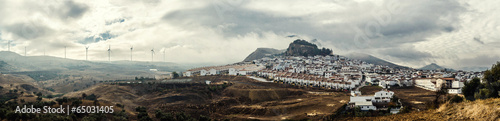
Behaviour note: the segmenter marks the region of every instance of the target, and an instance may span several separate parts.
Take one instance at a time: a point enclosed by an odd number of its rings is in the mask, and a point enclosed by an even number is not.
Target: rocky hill
[[[331,55],[332,53],[333,52],[329,49],[324,49],[326,48],[320,49],[318,49],[317,45],[310,43],[305,40],[302,40],[298,39],[288,45],[289,46],[285,52],[284,55],[291,56],[306,56],[325,55]]]
[[[279,50],[271,48],[257,48],[257,49],[245,58],[244,61],[250,61],[266,57],[267,56],[275,55],[276,54],[280,54],[284,52],[281,50]]]

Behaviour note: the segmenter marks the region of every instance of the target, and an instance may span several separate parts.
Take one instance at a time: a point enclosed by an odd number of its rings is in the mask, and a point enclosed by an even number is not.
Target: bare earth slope
[[[349,100],[347,94],[340,92],[330,92],[322,90],[306,89],[302,89],[275,83],[267,83],[261,82],[242,76],[205,76],[203,77],[194,77],[191,82],[181,83],[154,83],[131,84],[125,83],[119,84],[105,83],[80,91],[66,94],[67,97],[80,97],[84,92],[88,95],[93,94],[97,95],[99,102],[106,102],[112,104],[118,104],[125,105],[125,109],[130,113],[135,113],[134,109],[138,106],[144,106],[148,108],[148,111],[152,116],[156,110],[162,110],[165,112],[185,112],[194,117],[202,115],[209,116],[213,119],[221,119],[242,120],[249,119],[272,120],[294,119],[313,118],[318,118],[332,114]],[[211,85],[204,84],[206,79],[212,81]],[[312,117],[305,115],[310,113]]]
[[[341,119],[344,120],[435,120],[439,121],[448,120],[464,120],[487,121],[500,121],[500,98],[495,99],[490,99],[474,101],[459,103],[447,103],[442,105],[439,109],[423,111],[419,112],[414,112],[403,114],[394,115],[379,117],[365,117],[359,118]]]

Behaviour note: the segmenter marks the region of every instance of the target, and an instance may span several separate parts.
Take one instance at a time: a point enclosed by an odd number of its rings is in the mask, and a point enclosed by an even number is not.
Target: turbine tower
[[[166,54],[165,53],[166,49],[164,49],[163,54],[164,55],[163,58],[164,62],[166,62]]]
[[[10,51],[10,46],[12,41],[10,39],[8,42],[8,51]]]
[[[66,50],[67,46],[65,46],[64,53],[64,57],[66,60]]]
[[[111,51],[110,46],[109,44],[108,53],[108,60],[110,63],[110,53]]]
[[[88,61],[88,50],[89,46],[87,46],[85,47],[86,51],[86,61]]]
[[[130,61],[134,61],[132,60],[133,50],[133,46],[131,46],[130,51]]]
[[[154,47],[151,51],[152,57],[152,61],[151,62],[155,61],[154,60]]]

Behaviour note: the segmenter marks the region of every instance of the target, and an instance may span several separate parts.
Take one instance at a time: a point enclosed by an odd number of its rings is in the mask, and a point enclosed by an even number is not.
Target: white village
[[[185,77],[216,75],[230,75],[253,76],[258,76],[277,83],[306,87],[345,91],[351,91],[350,101],[348,103],[348,108],[353,108],[357,107],[364,111],[373,110],[388,110],[387,105],[395,93],[386,89],[391,88],[413,86],[431,91],[437,91],[440,89],[447,89],[449,94],[460,94],[465,81],[469,81],[476,77],[481,78],[483,73],[477,72],[472,72],[458,71],[454,72],[442,70],[421,70],[406,68],[391,68],[387,66],[377,65],[372,64],[358,60],[350,59],[346,57],[337,55],[331,55],[323,56],[318,55],[309,57],[299,56],[271,57],[266,57],[248,62],[244,62],[230,65],[209,67],[204,67],[191,69],[183,73]],[[373,95],[364,95],[357,89],[366,85],[375,85],[383,88]],[[401,107],[391,108],[390,113],[396,114],[403,105],[397,104]]]

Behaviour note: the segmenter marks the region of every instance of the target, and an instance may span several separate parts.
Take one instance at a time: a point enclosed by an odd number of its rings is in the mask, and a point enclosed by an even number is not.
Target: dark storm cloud
[[[210,27],[222,31],[222,34],[226,37],[233,37],[250,33],[256,33],[260,35],[263,32],[271,31],[278,34],[293,33],[304,33],[308,35],[315,35],[319,36],[322,32],[314,28],[307,20],[300,17],[281,17],[268,14],[264,12],[241,8],[234,9],[230,11],[224,13],[224,15],[219,15],[212,6],[208,6],[203,8],[186,10],[181,10],[168,13],[161,18],[167,23],[177,25],[181,25],[185,28],[192,27],[196,28],[200,25],[206,27]],[[291,38],[290,41],[294,41]]]
[[[428,0],[426,1],[406,1],[399,3],[400,11],[389,13],[390,19],[387,24],[377,21],[377,17],[380,13],[366,14],[375,9],[380,9],[385,10],[385,7],[365,9],[364,6],[348,6],[362,10],[352,11],[347,11],[343,14],[333,13],[318,13],[318,15],[305,15],[308,17],[284,16],[270,14],[265,11],[259,11],[238,7],[224,13],[224,15],[218,15],[216,11],[210,6],[198,9],[182,10],[168,13],[162,18],[168,23],[186,25],[199,25],[216,28],[220,25],[229,25],[222,29],[224,36],[237,36],[252,32],[272,31],[279,34],[284,33],[299,33],[313,37],[318,39],[318,42],[327,47],[333,47],[345,50],[375,48],[383,48],[399,46],[403,44],[416,42],[425,41],[427,37],[438,35],[442,32],[448,32],[455,31],[460,23],[457,18],[458,13],[462,12],[464,8],[456,1],[438,1]],[[315,19],[329,14],[333,18],[341,18],[346,17],[345,23],[319,24],[319,20]],[[360,33],[367,37],[367,40],[356,40],[354,39]],[[358,14],[360,17],[347,17]],[[379,24],[373,27],[370,23]]]
[[[357,28],[359,31],[355,34],[362,35],[357,39],[354,35],[354,42],[357,44],[364,44],[366,48],[392,47],[401,45],[407,43],[412,43],[426,40],[429,37],[438,35],[444,32],[451,32],[456,30],[460,24],[460,21],[457,16],[466,9],[456,1],[430,1],[407,1],[396,4],[403,8],[397,11],[383,13],[383,11],[379,14],[373,14],[374,18],[361,20],[356,22]],[[385,19],[376,19],[378,18],[387,18]],[[356,43],[357,40],[362,40]]]
[[[33,22],[28,22],[26,23],[18,23],[10,25],[5,26],[5,30],[12,33],[18,37],[25,39],[35,39],[40,37],[47,36],[53,33],[55,31],[49,28],[44,25],[41,25],[37,23]]]
[[[62,17],[60,18],[79,18],[83,16],[86,11],[88,11],[89,7],[87,5],[83,4],[76,3],[73,1],[65,1],[64,5],[66,10],[61,12],[60,16]]]

